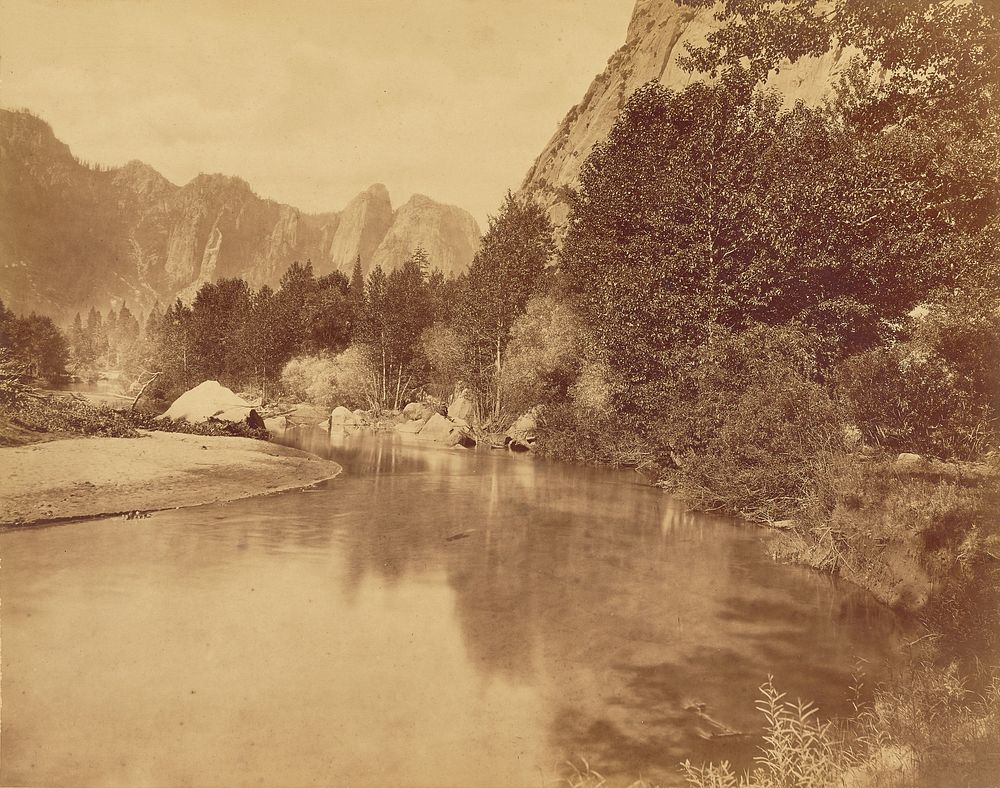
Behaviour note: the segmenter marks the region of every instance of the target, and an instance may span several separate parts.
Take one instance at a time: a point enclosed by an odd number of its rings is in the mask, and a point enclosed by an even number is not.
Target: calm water
[[[706,724],[684,706],[703,701],[711,717],[739,731],[757,732],[756,688],[771,672],[780,688],[818,701],[826,713],[846,712],[850,675],[858,657],[879,665],[905,634],[901,624],[857,589],[767,559],[760,531],[688,512],[661,492],[641,486],[637,476],[539,462],[504,454],[421,448],[391,436],[333,437],[314,432],[306,447],[339,460],[346,472],[314,490],[153,515],[140,521],[102,520],[0,534],[2,617],[2,785],[367,785],[544,786],[559,777],[563,761],[584,756],[606,775],[676,780],[675,763],[685,758],[752,758],[755,739],[702,739]]]

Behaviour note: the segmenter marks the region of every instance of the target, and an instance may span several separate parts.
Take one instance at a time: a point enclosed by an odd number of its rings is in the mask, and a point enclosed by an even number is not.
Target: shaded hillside
[[[319,274],[339,269],[349,274],[358,256],[368,270],[376,260],[388,270],[398,266],[418,245],[426,248],[433,265],[455,274],[468,267],[479,241],[479,227],[466,211],[421,197],[419,217],[406,205],[394,212],[387,189],[379,183],[356,197],[342,212],[311,215],[257,195],[240,177],[201,174],[183,186],[173,184],[149,166],[136,160],[117,168],[92,167],[76,159],[46,123],[28,112],[0,110],[0,209],[5,220],[0,225],[0,299],[17,311],[37,310],[63,319],[92,305],[102,308],[125,302],[144,310],[157,301],[165,303],[177,297],[190,298],[203,283],[222,277],[242,277],[255,286],[276,284],[291,261],[312,259]]]

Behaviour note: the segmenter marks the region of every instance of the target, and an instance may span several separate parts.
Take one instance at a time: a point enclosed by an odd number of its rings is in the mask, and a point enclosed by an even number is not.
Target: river
[[[726,758],[748,766],[758,740],[757,688],[771,673],[781,690],[816,701],[825,714],[848,714],[852,670],[860,658],[875,676],[907,633],[907,626],[857,588],[768,558],[762,530],[692,512],[630,473],[576,467],[498,452],[425,448],[393,435],[331,436],[316,430],[297,444],[341,462],[344,474],[313,489],[213,506],[163,512],[138,520],[107,519],[0,533],[0,636],[2,640],[2,785],[149,786],[225,785],[544,786],[559,778],[566,760],[584,758],[614,782],[644,777],[677,782],[677,761]],[[748,737],[702,738],[714,728],[686,706],[701,702],[710,717]]]

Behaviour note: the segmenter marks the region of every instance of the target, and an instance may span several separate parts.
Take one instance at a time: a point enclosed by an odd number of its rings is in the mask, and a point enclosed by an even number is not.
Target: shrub
[[[442,323],[436,323],[423,331],[420,338],[422,351],[430,377],[429,387],[436,396],[442,397],[446,396],[471,377],[467,359],[467,350],[464,340],[458,331]]]
[[[927,313],[910,321],[908,338],[891,346],[875,348],[847,359],[835,372],[836,390],[858,425],[870,440],[892,451],[914,451],[940,457],[974,458],[997,444],[1000,412],[1000,317],[995,299],[987,292],[958,292],[924,308]]]
[[[912,343],[903,343],[888,347],[880,347],[852,357],[839,366],[835,374],[835,389],[848,411],[852,420],[869,440],[891,451],[912,451],[933,456],[969,458],[977,456],[989,446],[996,430],[996,415],[989,403],[979,396],[971,382],[935,351]]]
[[[587,343],[586,330],[582,322],[567,303],[551,295],[534,296],[528,303],[525,313],[516,320],[512,326],[501,383],[503,408],[513,414],[521,413],[538,404],[560,402],[567,398],[570,388],[576,381],[583,362],[583,349]]]
[[[367,349],[360,345],[353,345],[337,355],[302,356],[288,361],[281,373],[281,381],[288,393],[301,400],[317,405],[328,407],[343,405],[353,408],[369,405],[372,382],[372,364]]]
[[[740,333],[719,330],[708,344],[690,350],[674,364],[676,372],[669,384],[672,395],[666,408],[651,425],[649,434],[658,448],[661,464],[679,466],[673,482],[680,492],[704,507],[724,509],[758,520],[786,518],[794,513],[810,489],[818,468],[834,453],[844,449],[844,424],[842,415],[823,387],[812,379],[816,374],[814,337],[796,327],[773,327],[758,325]]]
[[[840,784],[845,771],[852,762],[851,754],[831,724],[816,720],[817,707],[801,700],[793,703],[785,699],[785,693],[779,693],[770,677],[759,689],[763,697],[756,705],[765,719],[764,742],[754,768],[746,774],[737,775],[727,762],[696,767],[686,760],[681,766],[688,783],[699,788],[820,788]]]

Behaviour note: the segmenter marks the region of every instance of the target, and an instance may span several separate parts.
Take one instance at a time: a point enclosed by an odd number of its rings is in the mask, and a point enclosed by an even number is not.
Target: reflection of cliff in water
[[[848,712],[847,691],[855,659],[883,653],[892,616],[859,591],[821,575],[771,562],[760,545],[765,532],[685,510],[682,504],[642,484],[635,475],[542,462],[505,453],[434,449],[404,442],[398,436],[336,435],[305,445],[344,464],[344,478],[335,482],[337,518],[366,517],[367,527],[352,530],[347,545],[351,585],[356,588],[369,573],[390,584],[445,572],[469,658],[488,685],[490,676],[536,688],[550,711],[553,746],[561,752],[582,754],[612,770],[638,762],[668,764],[693,754],[749,761],[757,742],[754,738],[704,739],[712,730],[685,707],[698,700],[733,730],[752,732],[760,727],[753,704],[759,684],[772,672],[783,690],[814,699],[829,714]]]

